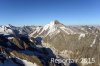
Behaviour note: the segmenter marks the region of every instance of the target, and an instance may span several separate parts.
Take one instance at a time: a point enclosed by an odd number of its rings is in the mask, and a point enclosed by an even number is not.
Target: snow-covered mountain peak
[[[6,27],[10,27],[8,28],[14,27],[10,24],[7,24]]]
[[[66,27],[64,25],[57,20],[53,20],[55,21],[52,21],[48,24],[44,26],[44,30],[51,29],[56,29],[62,27]]]
[[[14,33],[10,25],[5,25],[7,26],[3,25],[1,26],[0,27],[0,33],[7,34],[14,34]]]
[[[70,28],[65,26],[65,25],[61,23],[57,20],[53,20],[55,21],[52,21],[48,24],[43,27],[43,28],[39,30],[37,28],[32,34],[31,32],[31,36],[37,34],[39,34],[36,36],[41,35],[47,36],[50,35],[48,36],[60,34],[62,32],[66,34],[73,34],[74,33]]]

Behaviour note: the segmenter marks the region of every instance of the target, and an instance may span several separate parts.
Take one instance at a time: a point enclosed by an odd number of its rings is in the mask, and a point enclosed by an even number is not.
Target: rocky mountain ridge
[[[74,66],[70,64],[64,65],[65,64],[60,64],[50,63],[51,58],[65,58],[63,59],[72,58],[76,59],[85,58],[94,58],[95,60],[95,62],[90,64],[82,62],[83,63],[77,63],[77,66],[99,66],[100,54],[100,27],[98,26],[90,26],[86,25],[82,26],[67,26],[61,23],[57,20],[55,20],[44,26],[30,26],[16,27],[11,25],[1,26],[0,27],[0,52],[1,58],[0,56],[1,66],[2,66],[2,62],[5,66],[7,62],[8,61],[16,66],[16,65],[21,66],[25,66],[24,61],[27,63],[29,62],[30,64],[33,63],[33,66],[68,66]],[[22,63],[17,62],[17,61],[21,61]],[[77,61],[80,62],[80,61],[81,60]],[[27,64],[25,65],[27,66]],[[88,59],[87,60],[88,62]]]

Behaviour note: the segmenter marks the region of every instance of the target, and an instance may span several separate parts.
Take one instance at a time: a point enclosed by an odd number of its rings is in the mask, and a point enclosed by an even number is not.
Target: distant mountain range
[[[100,26],[91,26],[87,25],[79,26],[68,26],[61,23],[57,20],[53,20],[55,21],[49,22],[51,23],[44,26],[26,26],[18,27],[10,25],[11,24],[4,26],[0,25],[0,62],[1,60],[0,66],[5,65],[3,66],[8,66],[7,63],[10,66],[29,66],[27,65],[34,66],[75,66],[68,63],[66,64],[61,63],[63,64],[50,63],[50,59],[53,58],[57,58],[66,59],[68,58],[79,59],[81,60],[78,60],[78,63],[74,62],[78,65],[76,66],[99,66],[100,64]],[[87,63],[80,59],[86,58]],[[10,62],[12,64],[9,64]],[[95,63],[92,63],[93,62]]]

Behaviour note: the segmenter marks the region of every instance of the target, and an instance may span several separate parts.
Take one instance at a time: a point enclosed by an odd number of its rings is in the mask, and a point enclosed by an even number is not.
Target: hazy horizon
[[[24,24],[20,25],[16,24],[18,25],[8,24],[0,24],[0,26],[5,26],[10,25],[18,27],[29,26],[44,26],[48,24],[50,24],[50,22],[47,23],[43,25],[39,24],[38,25],[36,24]],[[100,24],[67,24],[67,25],[61,22],[60,23],[65,25],[66,26],[100,26]],[[53,19],[53,21],[54,21],[54,20]],[[52,21],[51,20],[51,22],[52,22]]]

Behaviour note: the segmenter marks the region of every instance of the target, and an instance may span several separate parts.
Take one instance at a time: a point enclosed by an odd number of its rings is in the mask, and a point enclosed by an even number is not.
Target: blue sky
[[[64,24],[67,25],[87,25],[85,24],[90,25],[100,25],[100,0],[0,0],[0,25],[12,24],[13,25],[44,25],[48,23],[53,20],[58,20]]]

